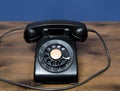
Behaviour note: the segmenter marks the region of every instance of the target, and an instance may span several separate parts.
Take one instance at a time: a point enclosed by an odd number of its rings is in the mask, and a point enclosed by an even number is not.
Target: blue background
[[[56,19],[62,19],[82,21],[120,21],[120,0],[0,0],[0,21],[34,21]]]

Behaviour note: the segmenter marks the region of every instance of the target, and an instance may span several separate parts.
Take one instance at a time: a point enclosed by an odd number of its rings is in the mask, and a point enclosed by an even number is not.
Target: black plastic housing
[[[49,21],[44,21],[32,23],[27,25],[24,32],[24,38],[27,43],[37,42],[37,45],[35,55],[34,72],[34,81],[38,83],[50,83],[48,84],[55,83],[74,83],[78,82],[78,67],[76,49],[76,41],[84,42],[87,38],[88,34],[88,32],[84,23],[76,22],[77,21],[59,20],[47,20]],[[46,58],[46,52],[43,52],[48,48],[46,47],[53,45],[51,44],[60,45],[65,48],[65,50],[62,55],[64,58],[64,55],[68,55],[69,53],[70,58],[69,60],[65,59],[65,60],[61,66],[53,66],[52,63],[53,59],[48,60],[48,55],[49,51],[47,54],[47,60]],[[59,63],[61,59],[57,59],[59,60],[54,60],[54,62],[58,61]],[[46,60],[50,61],[51,63],[51,64],[46,62]]]

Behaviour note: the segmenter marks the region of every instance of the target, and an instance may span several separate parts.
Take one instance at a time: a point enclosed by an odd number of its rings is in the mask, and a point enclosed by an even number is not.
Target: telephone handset
[[[32,23],[27,25],[27,26],[24,33],[24,37],[26,41],[26,42],[30,43],[31,42],[35,42],[44,37],[44,36],[48,36],[49,37],[53,35],[56,36],[60,35],[63,36],[65,35],[74,40],[83,42],[84,41],[86,40],[88,34],[87,31],[85,24],[78,22],[73,21],[57,20],[50,20],[48,21],[44,21]]]
[[[37,42],[37,44],[35,56],[35,60],[34,75],[34,81],[40,83],[73,83],[78,81],[78,77],[77,62],[76,52],[75,41],[76,41],[84,42],[86,39],[88,34],[87,31],[86,26],[82,23],[73,21],[51,20],[53,21],[48,21],[38,22],[32,23],[27,26],[24,33],[24,37],[26,41],[26,42],[30,43],[33,42]]]

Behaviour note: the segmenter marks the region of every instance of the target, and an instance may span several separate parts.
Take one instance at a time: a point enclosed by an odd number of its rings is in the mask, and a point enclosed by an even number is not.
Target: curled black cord
[[[94,30],[90,29],[88,29],[88,31],[94,33],[98,36],[102,43],[106,52],[107,60],[108,63],[107,64],[103,69],[90,76],[85,80],[81,82],[74,85],[71,85],[67,87],[61,88],[51,88],[37,87],[29,85],[16,82],[15,82],[8,80],[5,79],[0,77],[0,81],[1,81],[15,85],[23,87],[32,89],[36,90],[49,91],[58,91],[71,89],[79,86],[83,85],[91,80],[99,75],[107,70],[110,66],[111,60],[109,51],[103,39],[99,33]],[[8,34],[14,31],[18,30],[22,30],[24,28],[16,28],[18,29],[14,29],[7,32],[0,36],[0,41],[2,41],[2,38],[6,36]]]

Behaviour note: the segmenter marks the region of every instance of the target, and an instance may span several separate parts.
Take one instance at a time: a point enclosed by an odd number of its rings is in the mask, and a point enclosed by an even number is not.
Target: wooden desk
[[[34,83],[33,82],[33,74],[34,62],[35,44],[27,44],[24,40],[23,35],[23,31],[19,30],[18,31],[10,34],[4,39],[0,45],[0,76],[17,82],[34,85],[39,85]],[[110,69],[106,72],[91,81],[84,85],[70,90],[68,91],[120,91],[120,22],[105,22],[107,23],[101,22],[87,22],[86,25],[91,28],[95,29],[97,31],[103,36],[110,51],[112,60]],[[78,42],[77,45],[77,49],[79,68],[79,81],[81,81],[87,78],[88,76],[101,69],[106,65],[106,58],[105,53],[103,47],[98,39],[95,34],[89,33],[89,36],[86,42],[82,43]],[[24,27],[30,22],[0,22],[0,34],[1,34],[9,30],[15,28]],[[0,82],[0,91],[34,91],[30,89],[23,88],[9,84],[2,82]],[[52,87],[62,87],[67,85],[45,85],[43,86]]]

